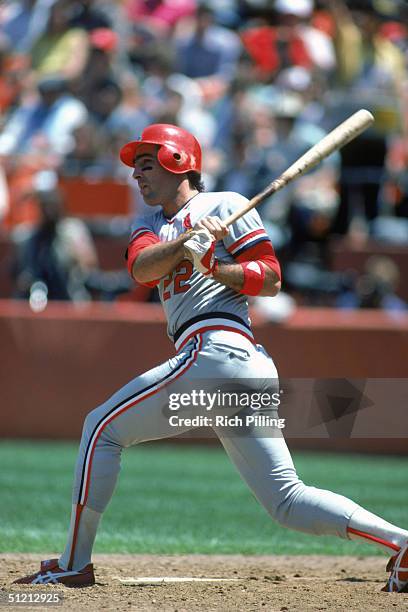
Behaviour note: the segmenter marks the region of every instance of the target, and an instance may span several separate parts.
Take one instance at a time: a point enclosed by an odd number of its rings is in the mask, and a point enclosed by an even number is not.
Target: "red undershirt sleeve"
[[[280,281],[281,279],[281,272],[280,265],[274,251],[272,244],[269,240],[264,240],[258,243],[254,246],[250,246],[239,254],[235,259],[238,263],[253,261],[261,261],[277,274]]]
[[[142,250],[149,246],[156,244],[160,242],[159,238],[151,231],[147,231],[143,233],[139,233],[139,235],[131,241],[126,252],[127,266],[130,275],[133,277],[132,271],[134,262],[136,261]],[[153,281],[140,283],[142,282],[136,281],[141,285],[150,287],[154,287],[158,285],[161,279],[158,279]]]

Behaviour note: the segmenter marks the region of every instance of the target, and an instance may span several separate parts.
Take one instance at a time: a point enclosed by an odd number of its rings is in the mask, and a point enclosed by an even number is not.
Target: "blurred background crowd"
[[[118,158],[119,148],[153,122],[175,123],[193,132],[203,145],[205,189],[235,191],[251,198],[337,124],[360,108],[368,108],[375,116],[375,125],[337,154],[262,204],[259,211],[282,263],[284,283],[283,312],[293,303],[344,308],[381,308],[394,312],[407,310],[408,284],[408,6],[405,0],[181,0],[4,0],[0,6],[0,296],[26,299],[39,311],[48,300],[157,300],[156,292],[135,286],[121,265],[132,216],[145,208],[136,184]],[[356,268],[349,254],[366,253]]]

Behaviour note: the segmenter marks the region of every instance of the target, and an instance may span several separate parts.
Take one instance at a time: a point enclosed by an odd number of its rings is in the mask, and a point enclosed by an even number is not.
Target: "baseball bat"
[[[355,113],[331,131],[297,160],[278,177],[273,181],[261,192],[255,196],[243,207],[232,214],[224,220],[226,227],[230,225],[264,200],[284,187],[293,180],[301,176],[321,162],[325,158],[348,143],[355,138],[366,129],[374,122],[374,117],[368,110],[362,109]]]

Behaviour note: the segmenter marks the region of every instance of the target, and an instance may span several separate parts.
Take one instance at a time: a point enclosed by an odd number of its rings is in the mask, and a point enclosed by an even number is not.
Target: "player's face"
[[[143,144],[138,147],[135,159],[133,177],[138,183],[143,199],[149,206],[164,205],[169,198],[169,193],[171,190],[172,174],[163,168],[157,160],[157,152],[159,148],[157,145]]]

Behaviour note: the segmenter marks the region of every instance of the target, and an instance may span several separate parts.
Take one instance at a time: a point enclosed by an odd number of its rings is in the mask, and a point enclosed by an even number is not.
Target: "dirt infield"
[[[388,594],[379,591],[385,582],[384,559],[380,557],[268,556],[215,556],[195,555],[188,556],[130,555],[96,555],[94,560],[98,584],[91,588],[71,589],[58,586],[36,587],[10,586],[13,580],[36,569],[42,555],[4,554],[0,556],[0,581],[2,594],[18,592],[31,593],[37,591],[63,594],[63,604],[58,606],[34,607],[42,610],[47,609],[94,612],[102,610],[125,610],[173,612],[208,611],[233,612],[326,610],[334,611],[391,610],[408,610],[408,594]],[[162,584],[136,585],[121,583],[117,578],[164,577],[222,578],[234,580],[219,582],[170,582]]]

